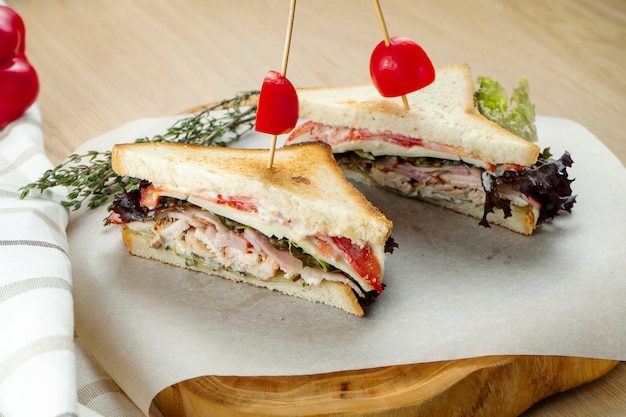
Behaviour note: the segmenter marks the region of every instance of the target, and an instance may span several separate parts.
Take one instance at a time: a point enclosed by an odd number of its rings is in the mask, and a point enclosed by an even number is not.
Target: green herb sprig
[[[86,201],[88,208],[95,208],[108,201],[116,194],[125,189],[130,190],[139,185],[136,179],[120,176],[113,171],[111,165],[111,150],[106,151],[89,151],[83,154],[72,154],[55,167],[45,172],[39,179],[20,188],[20,198],[25,198],[34,190],[44,190],[60,186],[67,187],[69,192],[61,204],[74,210],[79,210]],[[254,127],[259,91],[244,91],[231,98],[201,109],[188,117],[179,120],[167,129],[166,133],[149,138],[147,137],[136,139],[135,143],[156,142],[182,143],[207,146],[225,146],[236,141]],[[216,110],[224,111],[215,115]]]

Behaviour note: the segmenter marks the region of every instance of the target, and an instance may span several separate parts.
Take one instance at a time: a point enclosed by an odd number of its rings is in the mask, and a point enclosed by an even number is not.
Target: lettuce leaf
[[[500,176],[487,175],[486,179],[491,182],[486,193],[486,201],[484,207],[484,212],[480,224],[486,227],[490,227],[486,216],[496,208],[503,209],[505,219],[512,214],[509,200],[500,197],[497,186],[504,185],[510,187],[539,202],[541,206],[537,224],[540,224],[557,216],[562,211],[570,212],[576,202],[576,195],[572,195],[571,183],[575,180],[569,178],[567,168],[572,166],[573,162],[569,152],[565,151],[559,159],[555,160],[548,156],[544,155],[546,159],[540,158],[535,164],[520,171],[506,171]]]
[[[529,96],[529,85],[526,77],[521,77],[519,81],[519,86],[513,90],[510,99],[506,90],[496,81],[489,77],[477,77],[478,88],[474,95],[474,101],[476,110],[488,119],[515,134],[531,142],[536,142],[538,138],[535,123],[535,107],[531,102]]]
[[[572,195],[571,183],[575,180],[569,178],[567,168],[572,166],[573,162],[569,152],[565,151],[559,159],[539,159],[533,166],[525,168],[521,171],[507,171],[495,180],[500,184],[505,184],[528,196],[532,197],[541,204],[540,214],[538,224],[555,217],[562,211],[571,212],[573,206],[576,202],[576,195]]]

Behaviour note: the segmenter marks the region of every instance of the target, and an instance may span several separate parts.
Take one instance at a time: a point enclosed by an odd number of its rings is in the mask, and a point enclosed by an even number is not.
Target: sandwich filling
[[[497,209],[502,209],[505,218],[512,216],[512,209],[523,210],[537,224],[556,216],[560,210],[570,211],[575,201],[566,169],[573,163],[567,151],[557,160],[553,160],[545,152],[534,165],[528,167],[512,164],[488,164],[480,158],[455,147],[431,143],[418,138],[412,138],[388,132],[371,132],[366,129],[331,126],[308,121],[292,132],[287,142],[320,141],[331,145],[337,161],[343,169],[357,174],[368,181],[406,196],[417,198],[432,202],[452,202],[447,207],[454,208],[454,204],[464,203],[482,207],[481,225],[488,227],[487,215]]]
[[[342,126],[333,126],[311,121],[307,121],[292,131],[286,143],[293,143],[311,140],[327,143],[332,147],[333,153],[338,154],[350,151],[360,151],[374,156],[387,155],[400,155],[406,157],[424,157],[442,159],[452,161],[462,161],[484,169],[490,172],[494,172],[498,169],[519,170],[524,168],[520,165],[510,164],[497,165],[486,162],[478,155],[470,153],[462,149],[453,146],[429,142],[422,139],[390,132],[376,132],[365,129],[359,129]]]
[[[302,280],[308,285],[319,285],[323,280],[340,282],[349,286],[359,298],[370,298],[383,291],[382,279],[383,268],[375,248],[368,244],[359,245],[344,237],[319,235],[303,237],[296,242],[280,234],[269,236],[252,227],[208,210],[190,202],[200,200],[201,196],[187,196],[182,193],[142,181],[137,189],[124,192],[116,197],[111,207],[111,213],[107,219],[109,223],[120,224],[136,233],[145,234],[150,246],[155,249],[171,250],[185,259],[186,265],[200,265],[216,271],[223,269],[265,281],[279,279]],[[218,196],[213,203],[242,212],[255,213],[262,210],[252,198]],[[277,216],[275,222],[284,226],[289,224],[289,220]]]

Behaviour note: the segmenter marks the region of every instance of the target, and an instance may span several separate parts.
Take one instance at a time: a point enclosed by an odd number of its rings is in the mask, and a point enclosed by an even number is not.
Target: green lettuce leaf
[[[489,77],[477,77],[478,88],[474,96],[475,107],[477,111],[490,120],[513,133],[531,142],[536,142],[538,138],[535,123],[535,107],[531,102],[529,96],[529,86],[527,78],[522,76],[519,82],[519,86],[513,90],[509,101],[507,92],[498,82]]]

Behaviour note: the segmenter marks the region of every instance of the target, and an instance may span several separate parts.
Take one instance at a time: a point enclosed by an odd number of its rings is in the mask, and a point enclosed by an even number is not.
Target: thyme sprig
[[[61,204],[73,210],[79,210],[86,201],[88,207],[93,209],[108,201],[116,194],[125,189],[130,190],[138,186],[137,179],[120,176],[113,171],[111,165],[111,150],[105,151],[89,151],[83,154],[72,154],[61,163],[44,173],[39,179],[20,188],[20,198],[25,198],[34,190],[44,190],[60,186],[67,187],[69,192]],[[254,127],[257,106],[256,101],[260,91],[245,91],[232,98],[223,100],[217,104],[205,107],[187,117],[178,120],[162,134],[151,137],[138,138],[134,142],[159,142],[182,143],[207,146],[225,146],[238,140]],[[224,110],[216,115],[215,110]]]

